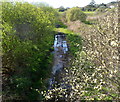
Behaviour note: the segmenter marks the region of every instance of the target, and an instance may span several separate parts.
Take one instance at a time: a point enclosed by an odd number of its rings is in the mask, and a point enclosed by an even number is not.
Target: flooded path
[[[50,78],[49,85],[49,89],[52,89],[56,83],[59,83],[60,74],[60,72],[61,74],[64,69],[66,63],[65,63],[67,52],[68,54],[68,45],[66,39],[66,35],[62,33],[59,33],[55,35],[54,46],[54,63],[52,69],[52,77]]]

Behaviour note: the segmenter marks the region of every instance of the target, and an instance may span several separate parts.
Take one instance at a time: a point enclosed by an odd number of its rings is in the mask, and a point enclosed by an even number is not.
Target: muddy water
[[[65,64],[64,65],[65,57],[68,51],[68,47],[65,35],[60,33],[59,33],[55,35],[54,46],[54,63],[52,69],[52,75],[49,81],[49,89],[52,89],[56,83],[59,83],[59,78],[60,74],[64,68]]]

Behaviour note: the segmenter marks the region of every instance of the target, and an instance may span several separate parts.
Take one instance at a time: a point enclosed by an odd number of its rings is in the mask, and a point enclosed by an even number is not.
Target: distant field
[[[55,28],[54,31],[65,33],[70,34],[75,34],[73,32],[67,29],[63,28]]]
[[[65,12],[59,12],[59,14],[63,14]]]
[[[83,11],[84,13],[90,15],[96,13],[93,11]],[[63,14],[65,12],[59,12],[59,14]]]
[[[89,14],[94,14],[96,12],[92,11],[84,11],[84,13]]]

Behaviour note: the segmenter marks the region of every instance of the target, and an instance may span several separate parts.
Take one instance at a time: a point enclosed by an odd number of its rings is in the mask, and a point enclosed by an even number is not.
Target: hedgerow
[[[3,2],[2,5],[2,49],[3,47],[2,56],[2,60],[3,80],[3,99],[6,100],[14,100],[12,99],[18,100],[20,99],[25,100],[23,99],[30,100],[38,100],[42,99],[41,93],[40,95],[41,90],[45,90],[46,88],[46,81],[50,74],[50,69],[52,61],[52,55],[51,53],[52,45],[54,38],[54,34],[53,29],[55,25],[56,21],[56,16],[57,12],[53,9],[50,7],[45,7],[43,8],[37,7],[28,3],[24,3],[16,2],[12,3],[8,2]]]

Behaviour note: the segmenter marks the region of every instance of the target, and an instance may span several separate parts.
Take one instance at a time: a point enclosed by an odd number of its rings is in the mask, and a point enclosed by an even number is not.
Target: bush
[[[86,14],[82,12],[80,8],[70,8],[72,9],[68,9],[66,14],[66,18],[68,22],[71,21],[75,21],[79,20],[83,22],[85,21],[87,16],[86,15]]]
[[[2,28],[3,26],[2,35],[2,43],[3,53],[2,60],[3,80],[3,90],[4,92],[3,99],[7,99],[11,97],[12,99],[16,99],[16,97],[12,97],[16,95],[23,100],[27,98],[30,99],[31,97],[30,95],[34,96],[34,99],[37,99],[40,94],[40,91],[45,89],[46,88],[44,82],[45,79],[49,77],[50,68],[48,67],[51,65],[52,57],[50,50],[54,39],[54,34],[53,29],[56,22],[56,14],[54,10],[54,9],[46,7],[39,8],[33,5],[26,3],[12,3],[4,2],[2,5]]]

